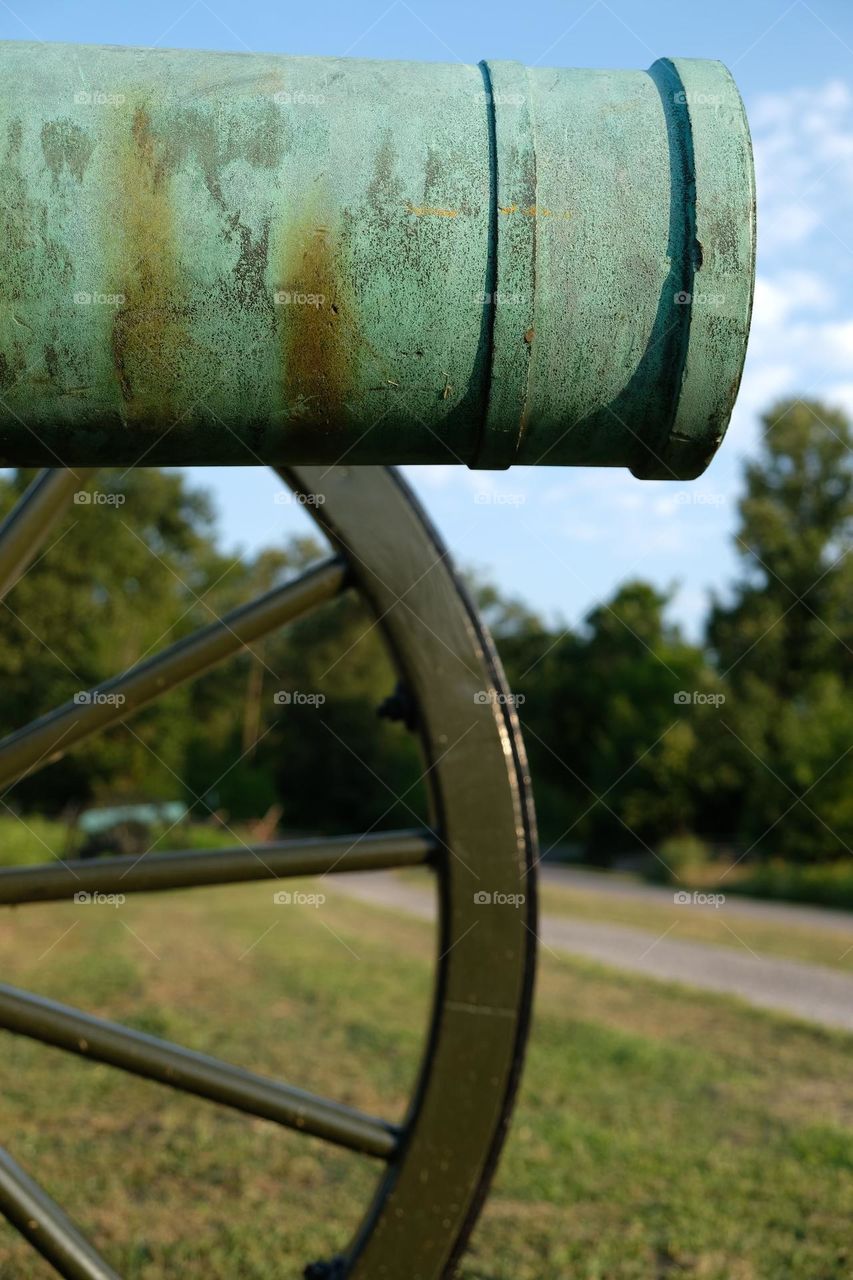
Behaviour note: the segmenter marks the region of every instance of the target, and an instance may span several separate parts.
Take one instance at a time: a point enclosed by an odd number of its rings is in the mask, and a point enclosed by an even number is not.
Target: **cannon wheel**
[[[87,702],[78,698],[0,741],[0,780],[5,786],[59,755],[75,741],[122,719],[176,683],[198,674],[263,634],[353,587],[367,597],[401,676],[400,705],[423,745],[432,819],[428,830],[292,841],[212,852],[181,852],[0,870],[0,904],[62,900],[89,888],[140,892],[339,871],[428,864],[435,870],[438,911],[434,1001],[426,1050],[406,1118],[399,1126],[15,988],[0,985],[0,1027],[327,1139],[386,1163],[373,1200],[345,1257],[307,1262],[309,1280],[434,1280],[451,1277],[479,1213],[500,1151],[518,1082],[529,1022],[535,955],[535,831],[525,759],[516,717],[492,642],[438,537],[402,479],[392,468],[299,468],[279,472],[323,527],[336,553],[299,577],[100,686]],[[0,1152],[0,1210],[63,1275],[73,1280],[114,1280],[115,1274],[53,1201],[6,1152]],[[11,586],[81,483],[78,472],[42,472],[0,528],[0,592]],[[121,690],[123,705],[104,696]]]

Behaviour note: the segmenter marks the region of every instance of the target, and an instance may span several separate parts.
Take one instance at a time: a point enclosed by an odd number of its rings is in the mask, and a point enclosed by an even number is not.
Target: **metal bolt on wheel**
[[[439,1280],[451,1277],[484,1199],[506,1131],[528,1030],[535,956],[535,831],[523,745],[492,641],[449,561],[448,554],[400,477],[390,468],[300,467],[278,473],[300,494],[323,494],[324,503],[305,503],[333,543],[335,554],[305,574],[98,687],[123,694],[124,701],[71,702],[0,741],[0,780],[7,786],[179,684],[240,651],[244,644],[353,588],[363,594],[377,618],[399,672],[409,718],[421,740],[431,801],[430,829],[326,839],[282,841],[255,847],[102,858],[97,863],[97,888],[108,891],[111,877],[127,893],[342,871],[428,865],[434,869],[439,907],[434,998],[427,1047],[407,1116],[401,1126],[40,997],[0,984],[0,1027],[353,1149],[387,1165],[374,1198],[345,1257],[305,1261],[307,1280]],[[47,1194],[7,1154],[0,1152],[0,1210],[66,1280],[116,1280],[116,1275]],[[5,592],[37,551],[79,481],[62,471],[43,472],[0,528],[0,591]],[[0,869],[0,905],[68,899],[95,874],[90,863]],[[476,899],[483,892],[515,904],[483,911]]]

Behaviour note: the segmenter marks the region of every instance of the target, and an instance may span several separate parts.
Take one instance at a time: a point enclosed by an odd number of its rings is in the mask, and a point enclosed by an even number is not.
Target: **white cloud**
[[[761,275],[757,276],[752,321],[753,333],[759,333],[763,330],[773,330],[785,322],[798,310],[827,311],[834,303],[836,295],[824,278],[816,272],[802,269],[781,270],[772,278]]]
[[[758,191],[760,250],[762,257],[812,241],[824,230],[844,238],[849,219],[839,214],[853,205],[853,93],[845,82],[834,80],[817,89],[799,89],[759,97],[750,107]]]
[[[763,251],[786,249],[800,244],[809,239],[821,225],[821,215],[818,210],[801,203],[781,202],[771,206],[772,212],[766,215],[759,195],[759,222]]]
[[[840,408],[853,418],[853,381],[844,381],[828,385],[825,391],[824,398],[831,406]]]
[[[827,119],[846,113],[853,107],[853,92],[843,80],[835,79],[818,88],[797,88],[781,93],[766,93],[759,96],[752,105],[749,113],[752,130],[757,133],[776,128],[786,127],[791,130],[808,115],[826,124]]]
[[[758,229],[759,268],[747,363],[731,430],[742,447],[753,448],[758,437],[756,418],[773,400],[794,393],[849,402],[849,374],[853,363],[853,233],[847,230],[853,223],[853,88],[837,78],[815,89],[800,88],[759,97],[748,110],[755,148],[759,208]]]

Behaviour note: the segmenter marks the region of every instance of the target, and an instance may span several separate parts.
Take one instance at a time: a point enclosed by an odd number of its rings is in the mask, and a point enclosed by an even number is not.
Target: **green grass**
[[[749,918],[712,908],[618,897],[611,893],[549,885],[541,886],[541,910],[550,914],[636,927],[679,941],[696,941],[746,949],[758,955],[770,955],[833,967],[853,972],[853,935],[831,927],[819,928]]]
[[[28,865],[51,861],[55,858],[73,856],[75,839],[67,824],[36,815],[15,816],[3,813],[0,817],[0,867]]]
[[[835,1280],[851,1273],[849,1222],[853,1216],[853,1039],[712,998],[544,954],[533,1036],[521,1099],[495,1187],[461,1273],[464,1280],[672,1280]],[[135,899],[121,909],[59,905],[19,908],[4,919],[0,955],[4,978],[393,1118],[401,1116],[421,1051],[431,983],[432,935],[426,924],[332,896],[321,910],[273,908],[269,886],[247,886]],[[0,1123],[7,1146],[84,1226],[127,1280],[284,1280],[345,1244],[378,1175],[372,1162],[9,1035],[4,1040]],[[46,1280],[53,1274],[5,1227],[0,1227],[0,1277]]]

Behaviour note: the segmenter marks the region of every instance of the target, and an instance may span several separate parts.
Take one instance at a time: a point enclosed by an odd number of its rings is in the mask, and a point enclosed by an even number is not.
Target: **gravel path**
[[[790,1014],[829,1027],[853,1031],[853,976],[822,966],[755,954],[745,947],[731,947],[695,942],[678,941],[644,929],[547,915],[540,922],[541,945],[553,951],[584,957],[655,979],[679,982],[697,988],[740,997],[753,1005]],[[391,872],[346,873],[325,879],[329,889],[339,889],[350,896],[427,919],[434,918],[435,900],[429,890],[404,882]],[[765,907],[784,912],[786,921],[794,913],[804,912],[796,919],[812,928],[817,920],[837,929],[835,917],[844,913],[760,903],[726,903],[727,912],[733,905],[761,908],[760,917],[766,920]],[[672,891],[651,889],[672,903]]]

